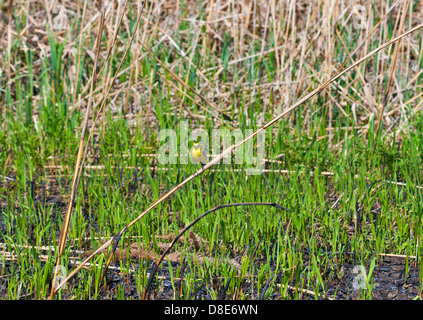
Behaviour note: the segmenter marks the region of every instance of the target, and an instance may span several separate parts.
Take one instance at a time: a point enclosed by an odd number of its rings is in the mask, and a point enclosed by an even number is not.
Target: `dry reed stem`
[[[377,125],[375,132],[375,141],[374,148],[376,148],[377,143],[377,139],[376,139],[379,132],[381,122],[382,122],[383,113],[386,106],[387,101],[390,88],[392,79],[393,77],[396,64],[397,61],[400,48],[399,43],[397,43],[395,49],[394,58],[391,67],[390,75],[389,76],[387,85],[383,100],[382,106],[380,109],[379,117]],[[407,14],[407,13],[411,0],[408,0],[406,4],[405,8],[402,14],[402,17],[398,33],[401,34],[402,30],[403,30]]]
[[[66,239],[69,227],[71,215],[77,188],[79,181],[80,175],[80,171],[82,171],[81,161],[84,148],[85,141],[85,137],[87,129],[89,116],[91,112],[91,108],[92,94],[90,94],[88,106],[85,119],[83,124],[81,138],[79,146],[78,153],[75,165],[74,174],[72,182],[72,186],[70,198],[62,227],[60,234],[58,249],[58,255],[56,265],[56,267],[60,266],[60,261],[65,247]],[[100,51],[101,35],[102,35],[104,18],[104,12],[101,12],[101,18],[99,28],[97,36],[96,49],[96,53],[93,70],[91,86],[91,93],[92,93],[96,77],[96,68]],[[57,273],[59,268],[56,268],[53,277],[52,284],[56,283]],[[54,284],[52,286],[50,300],[53,299],[54,293]],[[83,166],[83,160],[82,163]]]
[[[122,60],[118,67],[116,72],[106,94],[105,94],[102,106],[97,114],[96,121],[93,122],[83,155],[82,157],[85,141],[85,135],[87,130],[88,120],[90,113],[91,101],[93,88],[96,81],[96,67],[100,50],[101,36],[103,28],[104,16],[104,12],[102,12],[101,17],[97,41],[96,56],[91,84],[91,90],[89,102],[85,120],[83,126],[81,140],[78,153],[72,185],[72,189],[68,207],[65,217],[64,223],[62,227],[59,243],[58,257],[56,266],[59,266],[60,262],[60,258],[63,252],[69,226],[70,216],[72,212],[72,208],[76,191],[78,186],[82,171],[86,156],[88,151],[89,143],[92,137],[97,120],[100,113],[105,104],[108,93],[113,84],[129,50],[133,39],[138,27],[141,18],[142,10],[141,10],[137,19],[136,26]],[[57,275],[57,267],[53,277],[53,283],[55,283]],[[50,297],[50,301],[53,297],[55,292],[52,284],[52,289]],[[109,53],[112,49],[110,47]],[[123,17],[124,12],[122,14]]]
[[[112,237],[92,254],[77,268],[70,273],[66,278],[55,290],[56,293],[64,283],[65,284],[83,265],[89,261],[98,253],[109,246],[113,241],[115,239],[119,239],[126,230],[127,230],[149,212],[175,192],[189,182],[207,170],[213,165],[219,162],[226,156],[232,153],[232,151],[272,125],[283,117],[314,96],[318,94],[330,84],[355,67],[362,63],[370,57],[381,50],[394,43],[413,32],[422,28],[423,24],[420,24],[413,28],[412,28],[391,40],[385,43],[372,51],[344,70],[332,77],[322,85],[308,94],[297,102],[250,135],[238,143],[231,146],[225,150],[218,156],[208,163],[202,168],[173,188],[157,200],[151,204],[148,208],[113,237]]]

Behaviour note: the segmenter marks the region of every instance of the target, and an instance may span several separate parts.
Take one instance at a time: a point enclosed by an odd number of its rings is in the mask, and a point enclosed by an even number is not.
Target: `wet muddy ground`
[[[406,257],[394,256],[378,256],[373,271],[371,300],[409,300],[421,297],[421,287],[420,283],[421,271],[414,259],[410,259],[406,268]],[[325,283],[325,292],[316,293],[312,287],[304,287],[298,291],[295,281],[289,281],[288,297],[292,299],[324,299],[351,300],[370,298],[366,295],[367,289],[361,290],[360,281],[359,262],[352,253],[344,257],[342,264],[331,264],[321,276]],[[106,280],[107,285],[102,287],[98,299],[112,299],[119,297],[126,299],[141,299],[144,291],[137,290],[135,273],[122,273],[119,269],[120,264],[117,260],[129,258],[125,255],[115,259],[107,273]],[[66,200],[61,197],[56,184],[52,183],[47,193],[45,186],[37,185],[31,188],[36,204],[54,207],[50,218],[56,227],[56,239],[59,235],[59,216],[64,214],[67,204]],[[179,299],[187,295],[181,294],[181,282],[185,280],[175,280],[175,284],[178,289],[174,293],[169,270],[168,261],[164,261],[157,273],[158,281],[153,281],[148,294],[148,299],[158,299],[162,300]],[[222,278],[216,279],[199,279],[198,284],[188,295],[188,299],[212,299],[211,292],[220,300],[241,299],[240,292],[228,295],[226,285],[228,279]],[[249,299],[254,300],[264,299],[271,300],[281,300],[280,287],[282,276],[281,272],[269,280],[269,287],[274,288],[263,297],[263,293],[269,290],[258,289],[250,284],[251,277],[243,279],[243,284],[240,291]],[[138,248],[139,252],[131,257],[130,269],[137,270],[140,262],[151,271],[157,261],[158,255],[151,254]],[[0,262],[0,299],[8,299],[8,285],[10,274],[10,265],[12,261],[6,259],[5,265]],[[6,209],[5,199],[0,199],[0,243],[4,243],[4,236],[7,231],[2,214]],[[35,299],[34,295],[26,291],[23,284],[20,299]],[[174,269],[181,268],[180,257],[170,260]],[[257,256],[254,263],[260,270],[260,264],[267,262]],[[13,189],[14,182],[11,181],[0,187]],[[70,281],[70,286],[78,286],[78,276]],[[301,281],[306,275],[306,269],[299,270]],[[234,266],[242,260],[234,254],[233,259]],[[62,299],[71,299],[70,294],[63,292]],[[191,272],[184,265],[180,274]],[[276,262],[271,261],[270,266],[273,272],[276,267]],[[17,215],[20,211],[18,202],[14,209]],[[303,252],[305,260],[309,258],[307,252]],[[124,247],[116,250],[122,254]],[[90,248],[83,248],[88,254]],[[369,265],[364,267],[369,273]],[[69,264],[69,269],[74,267]]]
[[[373,271],[373,283],[372,300],[411,300],[419,297],[420,291],[419,271],[411,260],[407,271],[405,267],[405,258],[391,257],[383,257],[382,261],[378,262]],[[340,276],[326,282],[327,289],[326,293],[320,292],[319,300],[329,299],[342,300],[351,300],[364,299],[366,290],[360,290],[360,279],[354,267],[360,265],[346,264],[341,267]],[[124,289],[125,299],[142,299],[142,291],[139,295],[137,291],[135,278],[133,274],[122,274],[118,271],[109,270],[107,277],[107,289],[103,287],[103,292],[98,299],[116,299],[119,286]],[[158,286],[152,285],[149,291],[149,299],[167,300],[180,298],[180,292],[174,292],[169,274],[169,270],[166,261],[156,274],[160,277]],[[214,291],[219,300],[227,300],[234,299],[233,295],[226,294],[225,289],[226,279],[207,281],[190,294],[190,299],[207,300],[211,299],[210,294],[210,289]],[[296,283],[291,283],[288,291],[290,299],[316,300],[313,288],[306,288],[309,292],[299,290],[295,295],[294,288]],[[248,295],[248,299],[255,300],[263,299],[262,294],[252,292],[249,280],[245,278],[243,292]],[[281,293],[274,293],[266,296],[266,300],[282,300]],[[280,276],[275,279],[274,284],[280,284]],[[322,277],[330,278],[330,270]],[[175,280],[176,287],[180,287],[180,281]],[[178,263],[173,263],[173,268],[177,267]]]

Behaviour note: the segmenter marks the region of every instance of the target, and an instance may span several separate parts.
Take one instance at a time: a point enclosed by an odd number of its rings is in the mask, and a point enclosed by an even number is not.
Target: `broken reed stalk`
[[[418,26],[410,29],[402,34],[380,46],[369,53],[344,70],[334,76],[322,85],[308,94],[297,102],[250,135],[238,143],[229,147],[219,155],[189,177],[173,188],[153,203],[143,212],[117,234],[112,237],[88,257],[76,268],[59,284],[55,290],[55,293],[87,263],[96,255],[101,252],[111,244],[115,239],[119,239],[123,233],[159,204],[165,200],[171,195],[195,178],[228,155],[234,150],[255,136],[269,127],[289,113],[319,93],[330,84],[352,69],[365,61],[379,51],[396,42],[402,38],[422,28],[423,28],[423,24],[419,24]]]
[[[256,202],[252,203],[240,203],[228,204],[220,205],[214,208],[207,211],[198,217],[190,223],[182,230],[180,232],[173,240],[168,247],[163,253],[157,263],[155,268],[153,272],[151,272],[143,295],[143,299],[145,301],[148,290],[155,275],[160,265],[164,258],[173,246],[184,233],[200,220],[207,215],[220,209],[228,207],[243,206],[251,206],[266,205],[275,207],[275,208],[284,210],[288,212],[287,209],[275,203],[261,203]]]
[[[374,143],[374,147],[372,155],[373,156],[374,151],[376,147],[377,142],[377,138],[382,120],[384,110],[386,106],[391,83],[397,60],[400,49],[399,43],[397,43],[395,49],[394,58],[392,63],[387,85],[386,90],[384,96],[382,105],[380,109],[379,117],[377,125],[375,132]],[[407,14],[407,13],[411,0],[408,0],[403,13],[399,29],[399,33],[401,33],[403,29],[405,22]]]
[[[60,265],[61,257],[65,247],[66,239],[69,227],[72,210],[78,185],[79,184],[80,172],[82,169],[81,163],[85,140],[89,117],[91,112],[92,98],[92,93],[94,89],[94,84],[97,76],[96,71],[100,50],[101,37],[104,24],[104,11],[101,11],[100,20],[96,43],[94,64],[92,74],[92,81],[90,91],[88,104],[82,129],[81,138],[74,170],[71,193],[60,235],[58,249],[58,256],[52,282],[52,287],[50,296],[50,300],[52,300],[54,295],[55,290],[54,289],[57,276],[58,266]]]
[[[105,107],[109,93],[115,81],[124,62],[128,53],[134,38],[138,29],[138,26],[140,22],[143,10],[143,7],[142,7],[137,19],[134,30],[131,36],[130,41],[127,47],[119,65],[111,81],[103,98],[102,103],[96,115],[95,119],[92,124],[89,136],[87,141],[90,142],[93,136],[95,127],[100,115],[105,108]],[[87,146],[84,152],[83,159],[84,164],[86,157],[88,153],[88,142]],[[111,45],[115,46],[116,37]],[[108,57],[111,51],[113,47],[109,49]],[[124,11],[122,11],[122,18],[124,14]],[[118,35],[116,31],[115,37]]]
[[[118,32],[120,28],[123,17],[127,6],[128,0],[126,0],[123,7],[122,11],[122,15],[120,17],[119,21],[117,25],[117,28],[114,35],[113,40],[110,46],[106,55],[105,62],[98,73],[98,74],[102,74],[107,65],[107,62],[110,57],[112,51],[115,45],[117,38]],[[91,84],[91,80],[90,78],[85,86],[86,87]]]
[[[78,90],[79,80],[80,80],[78,76],[80,71],[80,65],[82,46],[83,41],[82,38],[83,33],[81,29],[81,31],[79,35],[79,37],[78,54],[76,72],[75,82],[74,89],[74,93],[72,102],[75,107],[76,103],[76,97]],[[80,24],[81,23],[83,24],[85,19],[86,9],[88,1],[84,1],[84,3],[83,12]]]

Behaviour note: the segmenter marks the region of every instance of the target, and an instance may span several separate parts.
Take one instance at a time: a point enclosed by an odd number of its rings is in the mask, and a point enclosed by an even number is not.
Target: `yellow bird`
[[[205,154],[204,155],[204,151],[200,142],[194,142],[191,152],[192,158],[194,163],[200,163],[202,167],[207,163],[207,158]]]

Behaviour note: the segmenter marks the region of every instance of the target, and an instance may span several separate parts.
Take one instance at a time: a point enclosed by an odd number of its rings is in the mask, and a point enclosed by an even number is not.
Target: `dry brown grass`
[[[368,26],[364,29],[353,29],[359,43],[364,42],[351,61],[355,61],[368,52],[370,43],[388,41],[388,24],[391,20],[395,29],[394,35],[402,33],[399,27],[402,5],[397,2],[391,9],[386,2],[379,2],[375,10],[365,1],[217,1],[204,1],[203,14],[207,21],[198,19],[200,10],[197,1],[186,1],[183,10],[181,2],[173,0],[153,3],[142,17],[148,21],[137,33],[131,54],[138,59],[120,73],[132,72],[133,76],[122,84],[119,80],[111,90],[107,108],[116,114],[122,104],[129,121],[135,125],[137,114],[151,127],[156,126],[156,120],[149,107],[152,89],[157,85],[148,74],[143,74],[141,62],[148,54],[141,45],[154,49],[161,42],[174,49],[172,60],[167,66],[183,83],[187,80],[181,73],[180,65],[192,65],[193,54],[198,51],[209,58],[214,67],[200,65],[195,70],[200,83],[196,89],[200,96],[190,95],[203,108],[199,114],[193,114],[178,97],[178,93],[191,91],[174,80],[167,80],[166,89],[173,98],[173,107],[184,117],[200,118],[209,112],[216,116],[218,112],[205,105],[202,96],[213,105],[221,105],[223,110],[231,111],[233,100],[240,100],[247,89],[252,98],[259,92],[263,111],[271,109],[277,115],[318,83],[324,83],[339,67],[344,60],[336,54],[341,42],[356,17],[354,6],[361,5],[366,8]],[[13,23],[8,25],[8,4],[4,4],[1,18],[3,35],[0,40],[0,73],[3,81],[12,86],[16,76],[25,74],[28,67],[22,57],[27,47],[34,50],[34,74],[40,73],[42,61],[50,56],[46,25],[50,28],[59,42],[65,42],[66,30],[56,32],[52,27],[54,16],[53,10],[60,2],[34,1],[13,1],[12,17],[22,13],[28,13],[28,26],[18,34]],[[384,75],[390,71],[392,52],[385,50],[376,58],[370,58],[367,64],[377,64],[377,73],[362,67],[354,78],[347,74],[342,79],[348,84],[342,87],[337,83],[325,89],[326,93],[337,90],[335,98],[323,93],[329,113],[329,124],[332,119],[334,106],[353,119],[356,125],[366,124],[370,117],[378,118],[381,98],[386,90]],[[119,8],[116,2],[96,1],[88,5],[84,22],[82,52],[86,59],[93,60],[92,44],[99,21],[99,8],[106,8],[104,30],[110,46],[116,28]],[[407,90],[413,90],[418,85],[416,81],[420,70],[416,62],[422,56],[416,33],[398,44],[399,59],[395,71],[408,79]],[[65,86],[66,96],[74,98],[79,58],[76,43],[80,35],[73,26],[66,40],[63,57],[66,77]],[[271,53],[275,55],[276,77],[271,84],[265,75],[254,81],[251,88],[247,76],[252,42],[261,42],[262,50],[252,56],[264,59]],[[389,101],[384,112],[386,126],[392,124],[407,107],[401,100],[405,88],[393,76]],[[225,33],[234,39],[229,48],[232,52],[226,82],[218,76],[223,72],[221,57]],[[89,75],[82,75],[82,91],[70,107],[84,110],[88,104],[90,82]],[[71,24],[76,16],[82,16],[83,1],[63,1]],[[417,5],[415,10],[408,10],[408,22],[404,28],[408,29],[423,22],[422,5]],[[104,86],[99,85],[93,93],[94,107],[98,107],[105,94]],[[128,39],[118,35],[115,49],[111,55],[121,53]],[[343,112],[345,104],[356,104],[353,115]],[[365,38],[372,30],[373,20],[377,22],[389,12],[370,37]],[[304,116],[306,130],[310,130],[310,112],[306,108]],[[129,20],[125,14],[122,23],[122,29],[129,33]],[[189,22],[192,29],[176,32],[183,22]],[[420,109],[422,99],[417,99],[409,102],[413,108]],[[105,42],[98,64],[105,66]],[[139,3],[130,1],[127,10],[138,10]],[[107,85],[110,72],[105,72],[100,80]],[[234,128],[238,126],[237,117],[244,110],[235,110]],[[356,89],[356,96],[352,97],[345,90],[352,87]],[[43,98],[39,95],[33,95],[34,106]],[[311,99],[309,105],[318,104],[316,97]],[[406,123],[401,119],[397,125],[406,128]],[[12,47],[10,41],[18,41],[21,45]],[[10,60],[5,59],[9,50],[13,51]],[[188,42],[188,35],[194,39]]]

